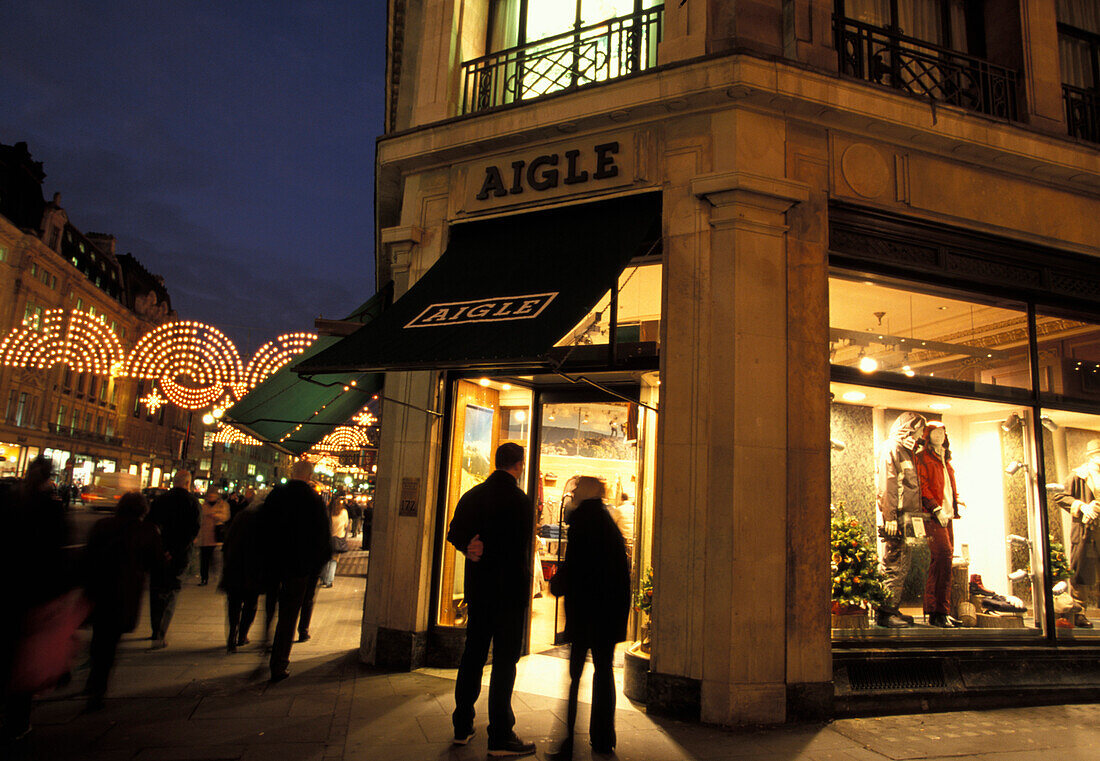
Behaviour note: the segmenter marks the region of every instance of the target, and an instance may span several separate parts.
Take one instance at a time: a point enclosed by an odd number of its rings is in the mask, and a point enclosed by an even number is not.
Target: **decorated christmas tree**
[[[1050,558],[1051,574],[1053,579],[1053,583],[1057,583],[1058,581],[1071,579],[1071,572],[1067,560],[1063,545],[1051,539],[1050,544]]]
[[[845,512],[842,505],[834,510],[831,520],[832,576],[832,599],[837,606],[876,607],[885,602],[886,593],[874,550],[867,538],[860,523]]]

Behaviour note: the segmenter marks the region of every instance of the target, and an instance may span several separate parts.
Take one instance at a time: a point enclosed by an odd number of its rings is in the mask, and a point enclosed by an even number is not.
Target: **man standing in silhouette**
[[[469,490],[459,499],[446,539],[465,555],[465,597],[468,608],[466,639],[455,688],[454,744],[466,745],[473,736],[474,705],[480,692],[483,669],[492,643],[493,661],[489,691],[488,755],[493,756],[521,756],[535,753],[535,743],[526,743],[515,735],[511,699],[521,647],[528,601],[531,593],[534,507],[530,499],[517,485],[524,468],[524,450],[514,443],[504,443],[495,451],[495,471],[482,483]]]

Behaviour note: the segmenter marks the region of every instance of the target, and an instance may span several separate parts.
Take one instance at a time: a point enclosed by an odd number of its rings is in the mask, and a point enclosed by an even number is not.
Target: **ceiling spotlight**
[[[1009,580],[1016,582],[1020,581],[1028,577],[1028,573],[1025,569],[1017,569],[1008,575]]]
[[[1002,432],[1009,433],[1015,430],[1021,426],[1023,422],[1022,416],[1018,412],[1014,412],[1002,422],[1001,426]]]
[[[878,361],[871,357],[867,356],[862,356],[859,360],[859,367],[860,371],[866,374],[874,373],[879,367]]]
[[[866,393],[859,391],[847,391],[842,396],[842,400],[850,402],[860,402],[866,400]]]
[[[1025,465],[1017,460],[1013,460],[1007,467],[1006,465],[1004,472],[1008,475],[1012,476],[1022,469],[1025,469]]]
[[[503,383],[501,387],[502,391],[510,391],[512,387],[511,384],[507,383]]]
[[[488,378],[481,378],[478,382],[481,387],[487,387],[491,384]]]
[[[1060,427],[1059,424],[1046,415],[1041,415],[1040,419],[1042,426],[1052,433],[1057,431]]]
[[[1010,545],[1019,546],[1030,546],[1029,541],[1024,537],[1015,534],[1011,534],[1006,537],[1006,543]]]
[[[947,410],[951,408],[950,404],[940,402],[938,403],[933,403],[929,405],[930,409],[938,411],[942,411]]]
[[[843,451],[847,448],[844,442],[837,439],[831,439],[831,449],[834,451]]]
[[[916,373],[909,365],[904,365],[901,369],[902,373],[908,377],[914,377]]]

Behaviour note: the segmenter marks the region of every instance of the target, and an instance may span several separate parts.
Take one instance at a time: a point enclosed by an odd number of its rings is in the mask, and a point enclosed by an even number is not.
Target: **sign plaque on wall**
[[[632,132],[583,138],[546,145],[522,153],[504,154],[470,163],[460,167],[465,174],[465,190],[458,211],[467,213],[492,208],[630,185],[636,181],[636,136]]]
[[[420,478],[403,478],[401,482],[401,486],[399,508],[399,516],[417,517],[418,513],[418,506],[420,482]]]

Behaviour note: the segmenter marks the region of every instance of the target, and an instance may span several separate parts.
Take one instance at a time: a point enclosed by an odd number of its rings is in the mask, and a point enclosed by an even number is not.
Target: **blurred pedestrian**
[[[220,491],[216,488],[211,487],[206,493],[202,508],[201,526],[198,536],[198,543],[200,551],[200,586],[208,585],[210,568],[213,561],[215,549],[223,544],[225,525],[230,519],[230,506],[222,497]]]
[[[279,682],[289,676],[288,667],[294,633],[309,586],[315,588],[321,568],[331,556],[331,525],[322,498],[308,481],[313,473],[312,463],[300,459],[291,466],[291,479],[285,484],[275,487],[265,500],[260,512],[261,543],[265,554],[265,568],[270,580],[278,583],[278,616],[270,660],[271,682]]]
[[[551,593],[564,597],[565,623],[563,639],[571,644],[569,665],[570,677],[565,739],[553,758],[568,759],[572,754],[580,682],[588,652],[592,653],[594,672],[590,721],[590,740],[594,753],[610,754],[616,745],[615,720],[615,688],[612,663],[616,643],[625,640],[630,603],[630,570],[623,537],[603,501],[604,484],[594,477],[584,476],[577,481],[573,499],[576,506],[568,518],[568,540],[564,561],[551,581]]]
[[[368,498],[363,508],[362,532],[361,549],[365,550],[369,550],[371,546],[374,510],[373,499]]]
[[[466,745],[474,735],[474,707],[481,690],[482,675],[491,643],[494,652],[489,691],[488,755],[530,755],[536,752],[536,744],[524,742],[513,731],[515,721],[511,699],[526,621],[531,587],[534,505],[517,483],[524,469],[524,450],[515,443],[500,444],[494,455],[496,470],[483,482],[464,493],[457,505],[445,539],[465,555],[465,589],[468,614],[465,644],[455,686],[455,709],[452,716],[455,745]]]
[[[191,547],[200,529],[201,511],[198,499],[190,490],[191,482],[191,472],[181,469],[173,477],[173,488],[155,499],[150,508],[148,520],[159,528],[166,562],[150,576],[150,614],[152,633],[152,649],[158,649],[166,646],[166,634],[172,618],[181,585],[180,578],[189,563]]]
[[[353,496],[348,498],[346,505],[350,521],[350,537],[354,538],[359,535],[362,527],[363,509],[361,502]]]
[[[346,533],[349,521],[348,512],[342,498],[336,498],[330,508],[330,517],[332,556],[326,563],[321,574],[320,581],[322,588],[333,588],[337,562],[337,555],[347,552],[348,548]]]
[[[85,591],[93,605],[92,616],[93,633],[90,650],[91,668],[86,688],[88,711],[101,709],[121,636],[134,630],[137,624],[146,574],[158,571],[165,561],[160,533],[154,525],[144,519],[149,510],[148,501],[139,491],[121,495],[114,516],[101,519],[93,527],[89,535],[83,561]]]
[[[23,483],[4,489],[1,496],[0,519],[3,530],[0,534],[0,593],[3,597],[6,614],[5,622],[0,628],[0,690],[3,697],[3,738],[5,742],[19,741],[29,736],[32,699],[35,688],[18,677],[17,672],[24,669],[23,657],[36,634],[36,612],[62,596],[69,588],[69,576],[63,547],[67,544],[68,532],[64,509],[52,481],[52,461],[39,456],[28,466]]]
[[[226,592],[228,621],[227,653],[235,653],[239,647],[249,643],[248,633],[256,613],[259,595],[264,589],[263,556],[258,520],[258,511],[261,500],[255,498],[251,504],[231,519],[223,547],[223,567],[220,588]]]
[[[242,510],[246,507],[248,503],[243,493],[238,489],[233,492],[226,500],[229,507],[230,521]]]

